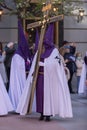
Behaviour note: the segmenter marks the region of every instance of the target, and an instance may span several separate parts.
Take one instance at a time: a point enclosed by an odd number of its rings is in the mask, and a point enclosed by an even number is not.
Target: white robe
[[[54,58],[57,56],[59,57],[59,53],[57,49],[55,48],[51,54],[48,58],[45,58],[44,65],[44,103],[43,114],[46,115],[51,115],[55,116],[57,114],[61,117],[65,118],[66,117],[71,117],[73,116],[72,111],[72,109],[70,95],[68,87],[67,80],[65,74],[64,68],[62,63],[61,61],[61,65],[59,64],[58,59]],[[35,64],[35,58],[34,60],[30,72],[31,72],[28,77],[26,85],[23,93],[17,108],[16,112],[21,113],[19,114],[23,115],[27,114],[27,109],[29,101],[31,88],[31,74],[34,70],[33,71]],[[35,106],[35,102],[34,101],[33,106]]]
[[[84,62],[82,69],[80,80],[78,92],[80,94],[87,94],[87,86],[85,85],[86,77],[87,70],[87,66]]]
[[[3,115],[7,115],[9,111],[10,112],[14,110],[9,97],[4,84],[3,80],[0,73],[0,115],[2,116]]]
[[[26,79],[25,66],[25,62],[23,58],[19,55],[17,54],[16,54],[12,57],[11,68],[10,79],[9,94],[11,100],[14,107],[14,109],[15,111],[19,102],[19,100],[23,91],[25,85]]]

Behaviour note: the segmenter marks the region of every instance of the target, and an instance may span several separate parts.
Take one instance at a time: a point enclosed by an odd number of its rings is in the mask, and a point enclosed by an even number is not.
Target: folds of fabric
[[[51,115],[55,116],[57,113],[60,117],[64,118],[69,117],[70,119],[73,115],[72,112],[72,108],[70,95],[67,83],[67,79],[66,78],[64,69],[63,65],[59,63],[58,59],[54,58],[57,56],[59,57],[59,54],[57,49],[54,49],[50,56],[49,57],[45,59],[44,66],[44,92],[43,98],[44,96],[43,102],[44,100],[43,107],[43,114],[46,115]],[[18,106],[16,111],[22,115],[28,114],[27,113],[28,106],[30,95],[29,97],[31,90],[31,76],[33,72],[32,70],[34,70],[35,60],[34,60],[32,64],[33,67],[31,67],[30,73],[27,80],[26,85],[24,89],[23,93]],[[36,110],[36,99],[34,98],[35,99],[33,105],[33,111],[35,107],[35,112]]]
[[[72,117],[73,116],[72,112],[72,108],[71,103],[70,94],[68,89],[67,80],[65,74],[64,68],[62,62],[60,64],[57,58],[56,60],[55,57],[58,56],[59,58],[59,54],[57,49],[54,49],[54,50],[50,56],[49,58],[45,59],[44,72],[44,111],[44,115],[51,115],[55,116],[57,113],[60,117],[64,118],[68,117]]]
[[[84,62],[82,69],[80,81],[79,86],[78,92],[79,94],[83,94],[87,93],[87,86],[85,84],[86,79],[87,67],[85,63]]]
[[[11,102],[8,94],[5,87],[3,80],[1,76],[1,73],[0,76],[0,115],[5,115],[9,113],[7,112],[10,112],[14,110]]]
[[[30,71],[27,79],[25,85],[23,92],[18,104],[16,111],[18,113],[20,113],[20,115],[24,115],[27,114],[27,113],[29,102],[31,90],[32,85],[31,87],[32,81],[33,75],[32,77],[35,67],[36,60],[37,54],[37,52],[35,56],[36,57],[34,57]],[[36,111],[36,102],[33,103],[33,111]],[[36,100],[34,96],[34,101]]]
[[[20,55],[16,54],[15,54],[12,59],[11,66],[10,81],[9,91],[9,95],[15,110],[16,110],[17,106],[19,102],[19,100],[23,91],[25,84],[26,80],[25,65],[25,61],[24,60]]]

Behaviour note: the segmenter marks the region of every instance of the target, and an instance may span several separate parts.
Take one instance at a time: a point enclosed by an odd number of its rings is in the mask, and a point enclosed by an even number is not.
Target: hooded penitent
[[[43,89],[44,91],[44,67],[43,66],[39,66],[39,72],[37,80],[36,91],[36,97],[37,105],[36,109],[37,107],[37,112],[38,112],[42,113],[43,111],[43,104],[44,100],[43,102],[44,98],[43,100],[44,96],[43,98],[44,93]],[[45,49],[44,53],[41,54],[40,61],[43,62],[44,62],[44,59],[50,56],[51,52],[53,51],[54,47],[53,39],[55,38],[53,38],[54,34],[53,36],[54,30],[54,24],[52,23],[51,25],[50,23],[46,31],[44,38],[43,45],[45,48]]]
[[[65,74],[64,67],[61,61],[61,66],[58,62],[58,60],[59,59],[55,58],[60,56],[57,48],[54,47],[53,40],[53,24],[49,24],[49,25],[45,34],[43,43],[45,47],[45,52],[42,53],[44,54],[41,54],[39,65],[39,70],[36,85],[36,89],[34,97],[33,108],[32,106],[33,110],[31,111],[36,111],[43,114],[45,116],[51,116],[51,115],[55,116],[56,114],[63,118],[68,117],[72,117],[72,109],[71,105],[70,94],[68,88],[67,80]],[[32,64],[27,80],[26,85],[23,91],[20,102],[18,105],[16,112],[17,112],[23,115],[27,114],[29,106],[29,100],[30,100],[32,84],[33,80],[31,80],[34,72],[35,71],[35,67],[38,54],[39,53],[36,53],[33,60]]]
[[[18,39],[19,44],[18,42],[18,47],[13,57],[12,58],[11,65],[10,80],[9,91],[9,95],[13,105],[14,109],[15,111],[16,109],[18,104],[22,93],[26,82],[26,77],[27,73],[24,72],[26,71],[28,72],[30,67],[29,56],[29,49],[27,41],[24,34],[22,26],[20,22],[20,19],[18,22],[18,35],[19,41]]]

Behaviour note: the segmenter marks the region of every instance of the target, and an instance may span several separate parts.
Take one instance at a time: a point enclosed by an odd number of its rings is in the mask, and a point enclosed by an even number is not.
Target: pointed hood
[[[22,26],[20,20],[18,20],[18,48],[16,52],[18,54],[24,59],[27,60],[25,59],[29,58],[29,48],[27,40],[25,37]]]
[[[45,52],[41,55],[42,58],[46,58],[49,57],[54,48],[55,48],[54,43],[54,23],[53,23],[49,24],[49,25],[45,34],[43,44],[45,48]]]
[[[30,58],[29,49],[28,43],[26,38],[25,37],[24,33],[21,22],[22,21],[18,20],[18,47],[16,51],[16,54],[19,54],[25,61],[25,66],[29,66],[28,65],[28,63],[27,59],[29,59]],[[27,68],[28,67],[26,67],[26,68]]]
[[[50,48],[54,47],[54,23],[50,23],[52,24],[49,24],[46,32],[44,38],[44,44],[45,48]]]

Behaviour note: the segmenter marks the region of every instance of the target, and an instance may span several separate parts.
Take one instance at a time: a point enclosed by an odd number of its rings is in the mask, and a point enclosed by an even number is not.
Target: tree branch
[[[0,2],[0,6],[10,11],[14,10],[13,9],[7,6],[5,2]]]

